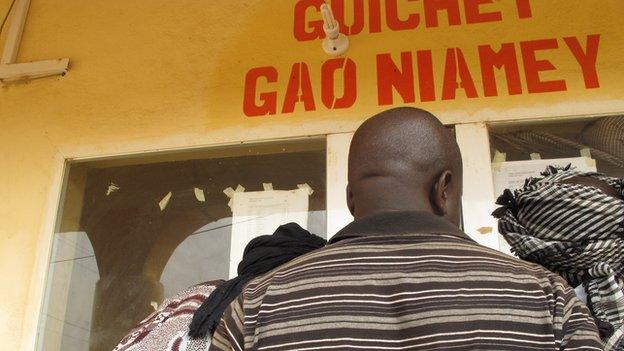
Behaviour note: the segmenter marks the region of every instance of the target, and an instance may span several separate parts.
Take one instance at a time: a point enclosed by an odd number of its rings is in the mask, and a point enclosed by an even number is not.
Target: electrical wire
[[[7,20],[13,8],[16,1],[17,0],[13,0],[10,5],[9,8],[4,17],[1,24],[0,25],[0,34],[1,34],[3,30]]]

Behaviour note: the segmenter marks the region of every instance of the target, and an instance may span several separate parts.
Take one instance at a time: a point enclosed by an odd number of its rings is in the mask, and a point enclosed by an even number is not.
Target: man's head
[[[356,131],[351,144],[349,156],[347,199],[349,209],[356,219],[372,214],[387,211],[427,211],[446,218],[455,224],[459,224],[459,207],[462,183],[462,168],[460,151],[452,133],[434,116],[429,112],[414,108],[403,107],[387,110],[365,121]]]

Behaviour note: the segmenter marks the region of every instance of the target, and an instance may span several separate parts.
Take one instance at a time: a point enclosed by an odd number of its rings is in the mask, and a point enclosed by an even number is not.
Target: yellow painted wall
[[[319,69],[328,56],[322,52],[319,41],[297,42],[292,35],[294,1],[278,0],[203,1],[197,0],[161,1],[32,0],[19,57],[19,62],[66,57],[72,59],[69,75],[3,86],[0,90],[0,279],[0,343],[3,349],[32,349],[43,288],[47,259],[61,183],[64,159],[83,158],[209,145],[244,140],[255,140],[353,130],[362,119],[384,108],[377,105],[375,66],[375,54],[389,52],[398,60],[398,52],[432,48],[436,63],[437,76],[441,74],[444,50],[448,47],[462,47],[479,88],[478,62],[474,59],[477,45],[569,36],[601,35],[598,66],[601,88],[586,90],[577,63],[560,41],[560,49],[543,54],[557,66],[557,71],[543,74],[545,78],[561,77],[568,81],[567,92],[509,96],[504,93],[495,98],[459,99],[415,104],[431,110],[448,123],[624,113],[624,26],[624,6],[621,0],[563,0],[533,1],[533,18],[521,20],[515,14],[515,0],[499,0],[483,8],[502,9],[504,22],[417,29],[395,33],[384,29],[381,33],[352,35],[348,56],[357,63],[358,97],[353,108],[331,111],[320,104]],[[243,116],[242,106],[244,75],[252,67],[272,65],[279,71],[278,91],[282,100],[291,64],[301,61],[309,64],[318,111],[304,112],[300,105],[293,114],[250,118]],[[401,13],[419,9],[421,2],[399,1]],[[0,2],[0,15],[7,9],[9,0]],[[308,16],[319,18],[312,10]]]

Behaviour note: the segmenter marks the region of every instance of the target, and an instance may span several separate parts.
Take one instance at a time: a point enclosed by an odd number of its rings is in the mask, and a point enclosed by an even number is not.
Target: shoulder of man
[[[548,301],[549,311],[552,318],[552,326],[555,339],[562,350],[572,349],[577,350],[602,350],[603,346],[593,317],[586,305],[577,297],[575,291],[562,276],[549,270],[538,264],[522,260],[490,249],[488,255],[496,256],[515,265],[518,274],[528,273],[533,276],[536,283],[540,285],[544,294],[543,298]]]
[[[601,340],[593,317],[586,305],[577,297],[575,291],[562,276],[545,268],[541,265],[520,259],[490,248],[480,247],[484,258],[499,260],[505,264],[501,269],[510,272],[509,279],[521,276],[530,276],[535,283],[539,285],[544,293],[543,297],[547,302],[552,322],[553,333],[560,350],[603,350],[603,344]]]
[[[232,350],[241,351],[245,349],[245,332],[244,328],[246,316],[245,310],[252,304],[258,303],[262,304],[262,299],[266,293],[267,289],[271,286],[271,282],[275,275],[295,267],[299,267],[309,259],[314,258],[317,253],[326,248],[322,248],[313,252],[300,256],[285,264],[276,268],[269,272],[253,279],[244,287],[241,293],[228,307],[225,311],[213,335],[211,342],[210,351],[228,351]]]

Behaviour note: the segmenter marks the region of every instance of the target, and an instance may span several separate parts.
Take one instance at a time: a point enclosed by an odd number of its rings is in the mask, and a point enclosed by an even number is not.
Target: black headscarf
[[[254,238],[245,248],[242,261],[238,265],[238,276],[225,282],[215,289],[195,313],[189,328],[189,335],[193,338],[204,338],[208,333],[213,334],[223,313],[227,307],[240,293],[247,282],[256,277],[268,272],[289,261],[304,254],[325,246],[326,240],[312,234],[295,223],[289,223],[279,227],[272,235],[265,235]]]

